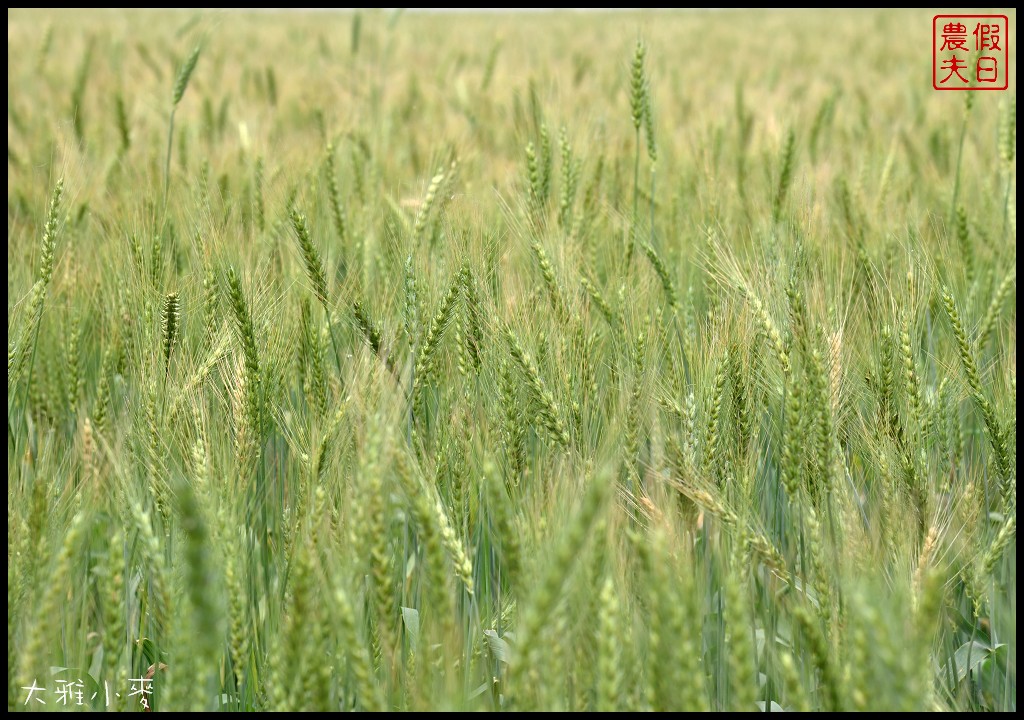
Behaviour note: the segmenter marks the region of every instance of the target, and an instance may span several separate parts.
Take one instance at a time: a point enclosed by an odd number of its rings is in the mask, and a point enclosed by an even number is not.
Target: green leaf
[[[988,658],[995,655],[1000,649],[1005,648],[1006,644],[999,644],[991,646],[978,641],[971,641],[964,644],[955,652],[954,661],[957,671],[958,682],[964,680],[969,672],[973,672]]]
[[[484,682],[474,690],[470,694],[468,699],[474,699],[479,696],[486,692],[492,684],[488,682]]]
[[[499,636],[496,631],[489,629],[484,631],[484,633],[490,651],[498,660],[507,664],[509,661],[511,649],[507,641]]]
[[[137,643],[140,647],[148,665],[151,665],[158,662],[161,653],[153,641],[148,638],[143,638]]]
[[[404,623],[408,632],[413,646],[417,645],[420,627],[420,620],[418,610],[406,607],[401,608]]]

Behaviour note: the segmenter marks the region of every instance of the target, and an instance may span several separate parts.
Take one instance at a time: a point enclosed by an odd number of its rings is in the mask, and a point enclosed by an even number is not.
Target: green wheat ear
[[[792,182],[795,156],[795,144],[796,140],[794,131],[790,129],[787,134],[780,161],[780,169],[772,209],[772,222],[778,222],[784,203]]]
[[[176,110],[185,92],[200,55],[201,46],[196,46],[180,69],[173,88],[172,97],[172,105],[169,120],[166,156],[164,169],[165,181],[163,205],[166,214],[167,201],[169,190],[171,153],[173,142],[174,120]]]
[[[644,121],[645,110],[647,106],[646,102],[647,82],[644,65],[645,63],[646,49],[642,41],[638,40],[636,44],[631,68],[630,83],[630,97],[632,121],[638,134]]]
[[[60,205],[64,190],[64,179],[60,178],[57,182],[52,193],[43,230],[38,277],[31,290],[27,314],[29,326],[20,345],[12,349],[9,341],[9,382],[18,376],[26,361],[29,362],[27,392],[31,387],[37,346],[44,308],[54,270],[56,243],[59,226],[59,217]]]
[[[327,303],[327,282],[323,262],[312,240],[308,229],[306,217],[293,207],[289,216],[297,239],[304,264],[318,300],[322,303]]]
[[[180,102],[188,86],[190,79],[198,61],[202,47],[197,45],[192,51],[189,56],[179,70],[173,89],[172,100],[172,105],[177,106]]]
[[[180,301],[177,293],[173,292],[166,295],[163,307],[162,316],[163,344],[163,353],[165,361],[165,372],[169,370],[170,359],[180,327]]]

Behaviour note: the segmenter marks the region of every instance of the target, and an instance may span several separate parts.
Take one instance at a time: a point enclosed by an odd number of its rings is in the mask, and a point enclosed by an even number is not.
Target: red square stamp
[[[1009,87],[1008,17],[1004,15],[965,14],[961,15],[936,15],[933,19],[933,88],[937,90],[1005,90]]]

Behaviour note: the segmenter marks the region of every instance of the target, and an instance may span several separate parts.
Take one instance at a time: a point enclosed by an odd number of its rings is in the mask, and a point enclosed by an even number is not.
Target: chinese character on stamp
[[[1009,86],[1008,17],[1004,15],[937,15],[933,17],[933,88],[937,90],[1006,90]]]

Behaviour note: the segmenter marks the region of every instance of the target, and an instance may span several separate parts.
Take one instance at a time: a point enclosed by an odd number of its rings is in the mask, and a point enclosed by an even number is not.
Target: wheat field
[[[669,13],[161,12],[8,10],[8,710],[1012,711],[1016,709],[1016,440],[1015,11],[1009,14],[1010,90],[1003,92],[937,92],[930,86],[932,11],[758,11]]]

